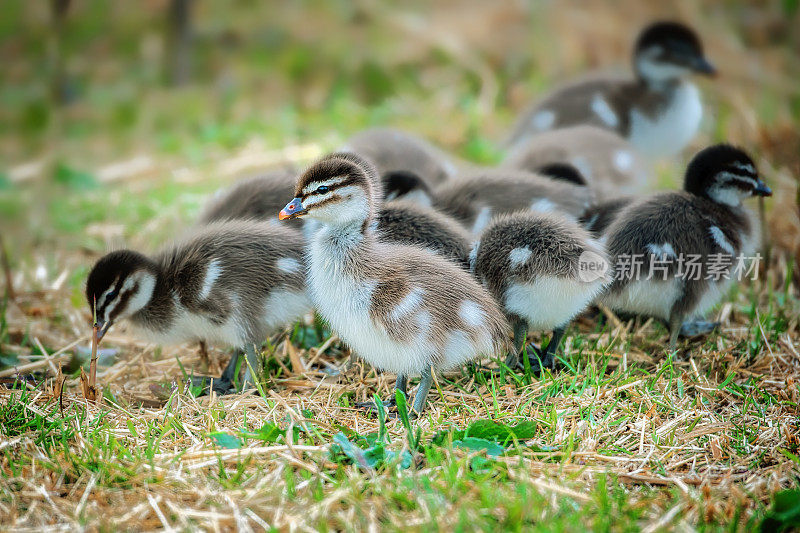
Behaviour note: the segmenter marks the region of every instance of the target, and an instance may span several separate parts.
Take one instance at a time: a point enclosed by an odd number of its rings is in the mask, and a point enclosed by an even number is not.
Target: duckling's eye
[[[329,192],[330,188],[327,186],[321,186],[317,188],[315,192],[317,194],[324,194],[328,192]]]
[[[113,290],[107,295],[106,300],[109,301],[115,298],[116,298],[119,293],[119,289],[116,288]]]

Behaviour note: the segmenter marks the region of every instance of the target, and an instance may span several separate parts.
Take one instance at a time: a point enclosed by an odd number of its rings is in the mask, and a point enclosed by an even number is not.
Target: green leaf
[[[774,495],[772,508],[768,511],[760,525],[760,532],[773,532],[788,531],[800,527],[800,489],[793,489],[779,492]]]
[[[284,431],[276,424],[269,422],[265,422],[255,435],[255,437],[264,441],[273,443],[279,441],[284,435]]]
[[[493,439],[499,442],[509,442],[513,440],[528,440],[535,436],[537,427],[535,422],[530,421],[522,422],[513,427],[500,423],[489,420],[478,420],[469,425],[465,432],[465,436],[487,439]]]
[[[333,441],[341,450],[344,454],[360,467],[368,470],[373,469],[369,462],[363,451],[348,440],[346,436],[342,433],[338,433],[334,436]]]
[[[485,450],[489,456],[497,456],[502,454],[505,450],[505,448],[497,443],[486,439],[471,437],[466,437],[466,438],[452,442],[454,446],[472,451]]]
[[[222,432],[212,432],[209,436],[214,444],[221,447],[229,449],[236,449],[241,448],[241,441],[236,437],[232,435]]]
[[[395,398],[398,414],[406,431],[408,443],[411,450],[417,450],[418,441],[415,438],[413,430],[410,421],[405,394],[399,390],[395,390]]]
[[[512,427],[507,425],[490,420],[478,420],[469,425],[465,430],[458,430],[440,431],[433,437],[432,444],[441,446],[445,444],[448,435],[452,434],[453,440],[460,440],[466,437],[473,437],[497,441],[505,446],[507,446],[515,441],[523,441],[536,437],[537,425],[534,421],[524,421]]]

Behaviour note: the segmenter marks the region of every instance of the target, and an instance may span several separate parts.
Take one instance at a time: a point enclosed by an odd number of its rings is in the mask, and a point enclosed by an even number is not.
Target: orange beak
[[[279,220],[285,220],[300,217],[308,212],[303,208],[302,203],[302,199],[298,197],[292,200],[279,212],[278,216]]]

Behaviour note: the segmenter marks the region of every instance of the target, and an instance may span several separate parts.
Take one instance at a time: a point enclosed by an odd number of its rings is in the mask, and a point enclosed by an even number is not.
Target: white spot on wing
[[[653,255],[659,258],[676,258],[677,256],[673,248],[670,243],[665,243],[660,245],[653,243],[648,244],[647,248],[651,253]]]
[[[483,326],[484,312],[476,302],[469,300],[464,300],[459,309],[459,315],[465,324],[471,327],[475,328]]]
[[[525,263],[530,257],[532,255],[532,251],[527,247],[519,247],[515,248],[510,252],[509,257],[512,268],[515,268]]]
[[[533,115],[531,119],[531,123],[533,127],[537,130],[542,131],[547,130],[551,128],[555,122],[556,115],[553,111],[549,110],[541,110]]]
[[[604,124],[612,128],[618,126],[619,120],[616,114],[602,95],[598,93],[593,98],[591,104],[591,109],[600,119]]]
[[[202,300],[208,297],[212,289],[214,284],[222,272],[222,269],[218,259],[213,259],[208,265],[202,287],[197,299]]]
[[[422,304],[424,292],[421,288],[415,287],[392,309],[388,316],[390,320],[398,321],[404,316],[416,310]]]
[[[483,206],[476,217],[472,229],[472,233],[476,234],[480,233],[488,224],[491,219],[491,208],[487,206]]]
[[[633,156],[629,151],[625,150],[617,150],[614,155],[614,166],[621,172],[626,172],[630,170],[633,164]]]
[[[530,209],[534,211],[545,212],[553,211],[556,207],[554,203],[549,200],[545,198],[541,198],[534,201],[531,205]]]
[[[296,259],[292,257],[281,257],[276,261],[276,265],[278,269],[284,272],[292,274],[299,272],[302,268],[301,263]]]
[[[709,230],[712,237],[718,246],[726,252],[732,255],[735,255],[735,250],[731,243],[728,240],[725,235],[719,227],[715,226],[711,226]]]

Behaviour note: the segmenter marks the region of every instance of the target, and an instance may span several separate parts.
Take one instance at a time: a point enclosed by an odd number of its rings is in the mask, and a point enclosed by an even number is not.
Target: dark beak
[[[96,323],[97,329],[97,338],[98,344],[111,326],[111,322],[105,322],[99,321]]]
[[[717,72],[716,68],[704,57],[701,56],[694,59],[692,63],[692,68],[695,72],[707,75],[712,77],[716,76]]]
[[[763,181],[759,180],[756,187],[753,190],[753,194],[759,196],[772,196],[772,190]]]
[[[302,203],[302,199],[298,197],[290,201],[279,213],[278,218],[281,220],[285,220],[299,217],[307,213],[307,210],[303,208]]]

